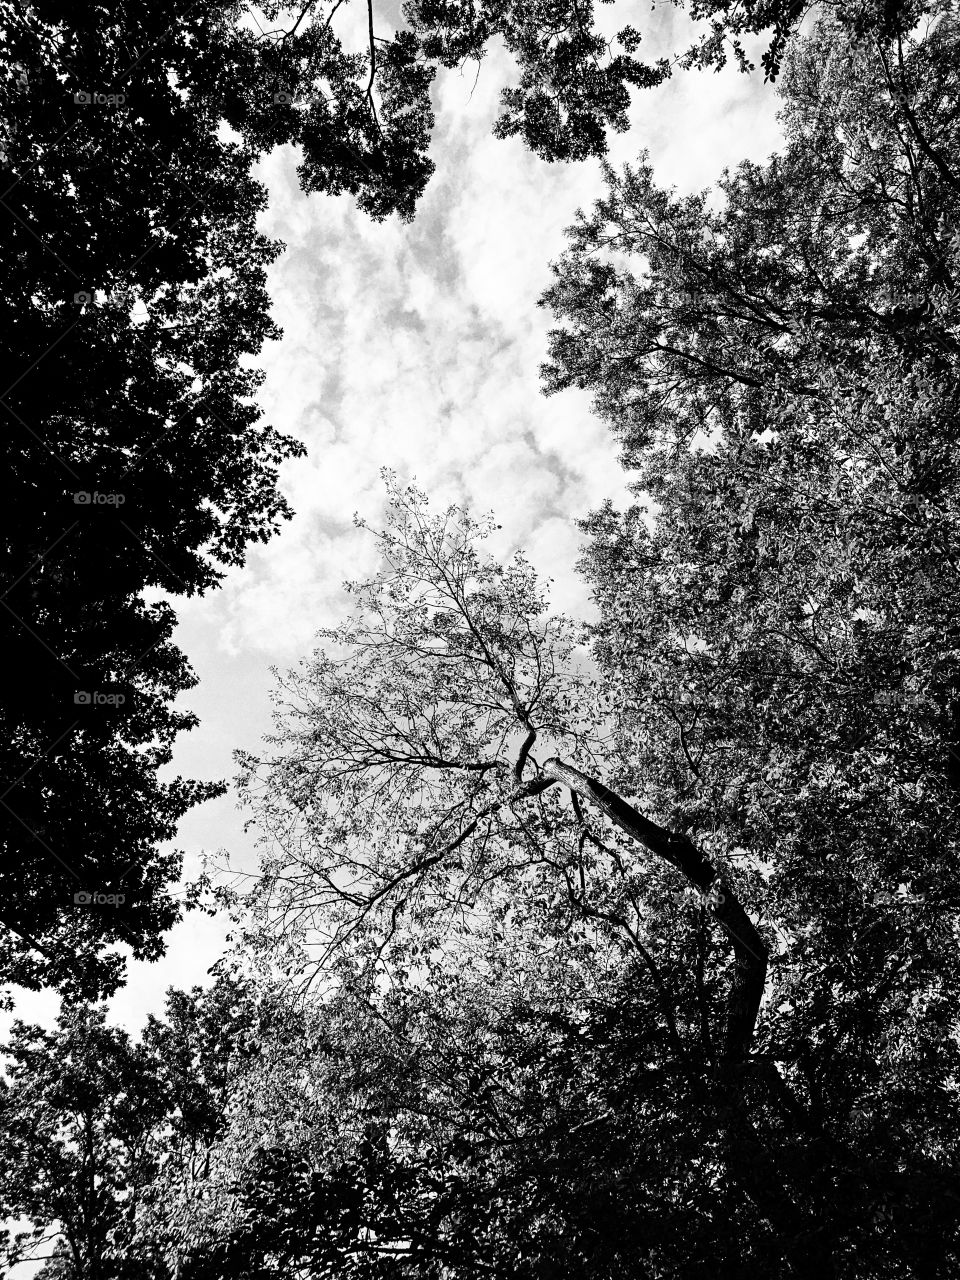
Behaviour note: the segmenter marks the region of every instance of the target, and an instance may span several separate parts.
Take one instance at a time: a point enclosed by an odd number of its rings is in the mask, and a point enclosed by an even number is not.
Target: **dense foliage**
[[[646,161],[607,176],[607,194],[577,222],[546,299],[556,317],[545,387],[588,387],[622,447],[638,500],[627,512],[606,506],[586,519],[583,566],[600,614],[591,627],[554,614],[526,557],[492,557],[497,526],[392,481],[378,573],[351,588],[355,610],[278,689],[278,729],[262,756],[243,755],[242,789],[263,839],[263,875],[251,895],[219,890],[237,917],[237,975],[172,1001],[134,1047],[83,1006],[65,1013],[58,1033],[15,1027],[3,1100],[4,1212],[64,1235],[50,1279],[351,1277],[355,1280],[504,1278],[953,1277],[960,1264],[957,1132],[960,867],[960,630],[955,612],[958,528],[959,20],[948,12],[909,36],[891,11],[827,19],[789,50],[781,79],[787,147],[765,166],[743,164],[711,193],[684,199],[658,189]],[[481,49],[495,16],[444,7],[410,19],[436,28],[430,57],[457,59]],[[560,155],[601,144],[575,110]],[[564,119],[507,98],[519,121]],[[250,103],[236,107],[237,131],[260,128]],[[517,18],[513,47],[543,52]]]
[[[359,613],[284,691],[293,712],[257,812],[271,840],[259,938],[268,922],[387,972],[402,996],[369,991],[370,1018],[390,1021],[374,1079],[415,1081],[403,1104],[372,1104],[392,1122],[382,1165],[419,1186],[434,1212],[431,1247],[412,1199],[399,1226],[396,1197],[378,1196],[359,1233],[358,1274],[424,1274],[424,1249],[440,1274],[949,1276],[957,1267],[959,1204],[956,1193],[958,819],[957,468],[957,22],[947,15],[924,39],[856,44],[828,23],[797,47],[782,78],[787,148],[767,166],[741,165],[713,197],[678,199],[657,189],[646,164],[608,177],[608,195],[577,224],[547,300],[559,318],[546,385],[591,387],[636,474],[637,507],[594,514],[584,563],[602,614],[591,635],[601,679],[588,681],[519,569],[471,564],[427,522],[416,564],[388,530],[385,575],[359,592]],[[555,757],[520,760],[513,781],[488,763],[515,760],[528,721],[551,746],[705,853],[724,888],[685,899],[674,868],[636,850],[596,791],[577,813],[559,800]],[[733,1092],[721,1049],[737,960],[715,925],[733,895],[757,922],[770,954],[755,1036]],[[621,1171],[627,1160],[629,1191],[611,1191],[615,1226],[589,1236],[609,1205],[594,1168]],[[532,1102],[524,1066],[534,1058],[537,1094],[562,1098],[560,1129]],[[449,577],[461,593],[460,622],[445,623],[433,594]],[[437,1142],[454,1114],[459,1148]],[[312,974],[316,953],[303,948],[298,972]]]
[[[518,66],[519,82],[505,91],[499,134],[519,134],[546,159],[603,154],[608,129],[626,129],[631,88],[655,84],[671,73],[669,59],[638,60],[641,33],[629,26],[610,42],[601,33],[591,3],[457,6],[410,2],[401,16],[337,2],[248,8],[234,0],[36,3],[0,3],[0,165],[6,250],[2,267],[5,459],[12,481],[2,551],[4,641],[10,674],[3,703],[4,753],[0,841],[6,869],[0,872],[0,967],[6,979],[94,994],[116,988],[124,969],[113,947],[123,941],[140,957],[155,957],[180,909],[166,893],[179,868],[178,855],[158,853],[190,806],[217,793],[217,785],[156,780],[177,735],[195,722],[172,703],[194,680],[171,636],[175,619],[168,597],[206,590],[290,514],[276,487],[277,466],[301,447],[260,422],[253,398],[260,377],[249,361],[277,331],[269,320],[264,271],[279,250],[255,230],[264,192],[249,176],[253,160],[281,143],[299,145],[304,191],[351,194],[373,218],[410,217],[430,175],[431,85],[438,67],[458,67],[501,39]],[[798,14],[778,3],[732,7],[725,1],[690,11],[711,20],[711,36],[685,60],[715,67],[724,57],[725,35],[773,31],[767,66],[772,71]],[[897,6],[866,19],[869,29],[904,26],[911,14]],[[76,902],[78,892],[124,903]]]
[[[224,975],[207,991],[169,991],[165,1019],[151,1016],[138,1041],[108,1025],[103,1008],[87,1005],[65,1006],[54,1031],[16,1021],[2,1052],[5,1077],[0,1083],[0,1210],[8,1224],[2,1235],[4,1271],[19,1262],[44,1259],[42,1280],[111,1280],[168,1275],[162,1232],[156,1229],[144,1241],[144,1223],[151,1222],[157,1186],[175,1173],[181,1185],[189,1187],[209,1164],[209,1146],[222,1128],[235,1078],[258,1051],[258,1026],[270,1019],[268,1000],[255,1001],[243,983]]]
[[[252,540],[265,540],[289,512],[276,487],[276,465],[301,447],[261,423],[253,398],[261,377],[248,362],[277,331],[269,319],[264,270],[279,249],[255,229],[265,191],[250,179],[251,146],[221,139],[218,105],[177,87],[207,75],[224,16],[194,5],[190,27],[167,46],[172,15],[161,6],[5,6],[0,18],[5,44],[2,82],[4,255],[2,268],[4,461],[11,476],[3,540],[3,634],[7,675],[3,712],[0,908],[3,977],[27,984],[54,983],[91,994],[116,987],[123,975],[120,959],[103,948],[126,942],[138,956],[155,957],[180,908],[165,892],[178,875],[179,857],[158,852],[190,805],[218,792],[218,786],[156,779],[177,734],[195,721],[172,701],[195,682],[183,655],[170,641],[176,618],[168,597],[207,591]]]

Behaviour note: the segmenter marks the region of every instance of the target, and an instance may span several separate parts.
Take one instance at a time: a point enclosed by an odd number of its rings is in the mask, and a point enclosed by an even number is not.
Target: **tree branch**
[[[535,742],[537,735],[536,730],[530,725],[528,734],[520,750],[514,770],[514,774],[518,785],[522,785],[522,778],[523,770],[530,752]]]
[[[52,963],[65,963],[77,973],[82,976],[82,972],[72,956],[65,954],[58,956],[50,951],[28,933],[16,926],[4,917],[0,917],[0,924],[16,935]]]
[[[380,127],[372,92],[375,80],[377,67],[376,58],[373,7],[372,0],[367,0],[368,28],[369,51],[370,57],[370,74],[366,92],[366,96],[370,106],[374,121],[379,133]]]
[[[669,831],[650,820],[595,779],[554,757],[544,762],[543,777],[559,782],[580,796],[597,804],[608,818],[634,839],[676,868],[702,893],[711,890],[714,914],[732,944],[735,959],[734,972],[728,999],[723,1059],[729,1064],[740,1062],[747,1056],[765,986],[768,948],[732,891],[713,866],[688,838]]]
[[[921,151],[934,165],[945,182],[956,191],[960,191],[960,183],[940,153],[929,143],[919,126],[916,116],[908,102],[902,74],[902,52],[900,57],[901,67],[901,88],[897,87],[881,45],[877,41],[877,47],[889,92],[901,106],[904,117]]]

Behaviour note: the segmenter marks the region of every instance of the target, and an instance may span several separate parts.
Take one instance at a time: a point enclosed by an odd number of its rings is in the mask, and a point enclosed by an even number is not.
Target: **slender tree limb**
[[[713,866],[687,837],[669,831],[649,819],[598,781],[554,757],[546,760],[542,771],[544,777],[559,782],[583,798],[591,800],[622,830],[680,871],[702,894],[711,889],[714,914],[732,943],[735,959],[734,973],[729,994],[723,1057],[727,1065],[742,1062],[747,1056],[765,986],[768,948],[732,891]]]
[[[367,0],[368,30],[368,36],[370,60],[370,73],[366,93],[366,97],[370,106],[374,121],[379,133],[380,127],[373,96],[373,89],[376,76],[377,66],[375,44],[373,4],[371,0]]]
[[[944,181],[956,191],[960,191],[960,183],[940,153],[930,143],[921,130],[915,114],[907,99],[907,95],[904,87],[898,88],[881,45],[877,41],[877,48],[889,91],[902,108],[903,115],[921,151],[933,164]],[[900,56],[901,70],[901,85],[903,85],[902,51]]]
[[[520,750],[517,761],[515,766],[514,773],[518,786],[522,785],[522,780],[523,770],[530,752],[536,740],[537,734],[536,730],[530,725],[528,734]]]
[[[52,963],[67,963],[76,973],[82,973],[73,958],[68,954],[57,955],[49,950],[32,936],[12,923],[9,919],[0,916],[0,924],[16,935],[30,947],[39,953]]]
[[[571,903],[586,916],[606,921],[626,934],[634,948],[640,953],[653,981],[667,1026],[672,1044],[679,1060],[687,1060],[676,1022],[673,1003],[654,958],[640,940],[638,931],[631,926],[624,916],[603,911],[588,904],[581,866],[581,890],[579,896],[575,893],[566,870],[564,871]],[[588,840],[608,856],[610,852],[603,843],[589,828],[576,793],[571,791],[571,801],[581,832],[579,843],[581,855],[584,841]],[[635,910],[639,911],[631,894]]]

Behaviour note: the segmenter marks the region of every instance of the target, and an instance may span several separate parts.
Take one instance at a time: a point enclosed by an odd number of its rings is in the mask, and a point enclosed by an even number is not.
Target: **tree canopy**
[[[176,618],[169,597],[208,590],[251,541],[265,540],[289,512],[275,485],[277,464],[303,447],[262,424],[253,397],[262,376],[246,362],[278,331],[269,319],[264,270],[279,249],[255,229],[265,192],[250,178],[251,147],[220,139],[220,112],[176,88],[212,58],[208,44],[189,35],[223,27],[223,15],[205,5],[167,49],[172,14],[161,6],[6,6],[0,18],[5,37],[3,213],[7,221],[3,269],[5,457],[12,477],[3,548],[3,631],[8,666],[4,708],[1,897],[4,978],[32,985],[48,981],[91,994],[117,987],[123,968],[109,946],[126,942],[140,957],[155,957],[180,910],[166,891],[178,875],[179,856],[157,852],[190,806],[222,789],[217,785],[157,780],[177,733],[196,723],[172,701],[195,682],[183,655],[170,641]]]
[[[931,36],[855,46],[829,21],[796,46],[781,77],[788,147],[766,166],[742,165],[713,196],[679,199],[658,189],[645,162],[608,177],[608,194],[575,226],[546,302],[558,317],[545,386],[586,386],[621,441],[639,501],[624,513],[605,506],[585,522],[584,570],[595,591],[600,620],[588,630],[551,615],[529,564],[486,559],[482,545],[496,530],[460,511],[430,515],[420,494],[395,491],[379,575],[353,589],[357,610],[278,691],[282,725],[271,756],[244,759],[246,785],[267,852],[247,942],[277,956],[304,992],[334,979],[358,1001],[353,1020],[376,1038],[361,1061],[366,1116],[387,1126],[365,1136],[365,1212],[333,1249],[362,1275],[460,1274],[949,1276],[956,1268],[957,911],[956,350],[955,20],[945,18]],[[323,1141],[304,1136],[261,1178],[246,1164],[253,1227],[235,1229],[270,1275],[270,1224],[333,1171]]]
[[[640,60],[641,32],[628,26],[612,41],[602,35],[591,4],[461,6],[409,3],[400,15],[312,0],[302,5],[131,1],[118,6],[84,0],[77,4],[0,4],[4,49],[0,87],[2,202],[7,228],[2,300],[6,379],[0,395],[12,492],[3,547],[3,640],[10,655],[3,718],[6,747],[0,836],[6,864],[26,869],[0,881],[2,969],[8,979],[93,993],[115,989],[123,970],[114,946],[125,941],[140,958],[155,957],[180,909],[167,894],[181,860],[158,852],[189,807],[218,793],[219,784],[156,780],[177,735],[195,722],[171,704],[194,678],[171,638],[175,617],[169,598],[211,589],[251,542],[267,540],[290,513],[277,488],[277,467],[303,447],[262,422],[254,398],[261,377],[251,361],[278,332],[269,317],[264,272],[280,250],[255,229],[265,192],[251,177],[252,162],[281,143],[299,145],[304,191],[351,194],[373,218],[411,218],[431,172],[432,84],[437,68],[461,66],[501,39],[517,65],[519,81],[505,90],[499,134],[520,134],[538,154],[555,161],[605,153],[607,131],[627,128],[631,88],[656,85],[670,74],[670,59]],[[725,3],[690,12],[711,19],[711,37],[684,59],[705,67],[723,63],[725,38],[772,28],[770,74],[797,14],[776,4],[738,8]],[[125,899],[104,911],[99,898]]]
[[[145,1223],[154,1223],[154,1200],[163,1181],[175,1178],[188,1187],[202,1176],[211,1142],[221,1132],[236,1077],[259,1052],[258,1031],[270,1023],[270,1001],[230,975],[221,973],[209,989],[169,990],[164,1018],[151,1015],[137,1041],[107,1024],[104,1008],[88,1004],[65,1005],[53,1032],[17,1020],[2,1051],[6,1077],[0,1084],[0,1167],[3,1171],[0,1209],[6,1219],[30,1223],[28,1229],[4,1229],[2,1272],[18,1263],[43,1259],[42,1280],[115,1280],[136,1276],[167,1277],[164,1239],[157,1227],[147,1237]]]
[[[606,194],[576,221],[544,302],[555,315],[544,389],[587,388],[621,446],[636,500],[625,512],[606,504],[583,520],[583,570],[598,609],[590,624],[551,612],[547,589],[522,551],[499,547],[498,525],[390,477],[377,572],[348,586],[353,610],[276,689],[277,729],[262,751],[239,754],[241,791],[262,841],[262,872],[250,893],[212,882],[236,923],[233,955],[209,991],[176,992],[134,1045],[83,999],[66,1005],[56,1033],[16,1024],[0,1093],[3,1212],[61,1240],[45,1274],[67,1280],[346,1277],[362,1280],[813,1277],[948,1280],[960,1265],[957,1131],[960,868],[960,641],[955,609],[959,510],[957,15],[891,9],[827,14],[778,58],[786,147],[765,165],[743,164],[709,192],[683,198],[659,188],[647,159],[606,176]],[[167,865],[146,855],[157,830],[198,792],[148,789],[175,728],[168,701],[191,677],[168,640],[172,611],[143,603],[144,588],[202,590],[285,514],[273,473],[297,445],[258,425],[246,356],[272,333],[260,294],[272,247],[255,232],[249,160],[277,140],[303,144],[305,185],[350,191],[377,217],[417,186],[431,64],[476,56],[497,32],[519,56],[525,78],[501,125],[554,157],[600,150],[639,64],[557,85],[570,59],[600,55],[585,34],[590,11],[410,7],[393,54],[348,55],[309,3],[289,29],[253,30],[227,11],[192,10],[175,81],[207,86],[211,108],[204,124],[165,75],[149,70],[205,175],[222,179],[217,216],[158,242],[180,264],[135,277],[147,313],[93,293],[64,334],[60,275],[26,231],[16,231],[10,341],[57,341],[119,407],[103,422],[65,375],[56,402],[30,369],[2,398],[22,428],[40,404],[53,460],[13,431],[15,475],[49,498],[48,536],[62,539],[32,576],[19,529],[8,539],[13,617],[32,619],[60,660],[83,659],[107,690],[131,678],[129,711],[95,705],[66,752],[49,745],[59,685],[46,681],[47,710],[21,699],[10,742],[30,764],[34,831],[65,778],[110,792],[99,821],[61,816],[63,839],[109,866],[142,848],[142,895],[114,919],[148,949]],[[151,416],[161,492],[193,475],[192,506],[145,519],[140,561],[120,549],[122,503],[89,504],[91,522],[59,534],[60,454],[100,493],[113,466],[139,467],[142,424]],[[77,975],[55,949],[67,933],[40,858],[28,864],[15,928],[52,966],[27,978],[61,978],[72,997],[118,980],[109,965]],[[139,686],[93,630],[101,618],[134,624],[160,647],[152,682]],[[27,139],[22,194],[97,204],[84,169],[29,168]],[[721,31],[790,30],[797,12],[715,7]],[[105,223],[78,228],[74,252],[110,284]],[[220,75],[239,64],[268,73],[269,102]],[[67,60],[91,50],[56,13],[49,34]],[[174,452],[174,410],[211,452]],[[137,235],[173,219],[160,184]],[[318,143],[335,101],[346,158]],[[28,257],[52,273],[47,294],[28,290]],[[134,114],[127,166],[152,137]],[[70,937],[96,956],[99,917]],[[398,87],[390,110],[373,93],[379,74]],[[225,317],[235,303],[247,318],[242,341]],[[7,1235],[11,1263],[27,1245]]]

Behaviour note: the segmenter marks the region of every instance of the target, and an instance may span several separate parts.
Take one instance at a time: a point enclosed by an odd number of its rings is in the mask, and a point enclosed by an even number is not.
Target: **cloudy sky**
[[[580,392],[545,400],[537,382],[551,317],[536,305],[577,206],[587,206],[600,191],[599,164],[547,165],[516,141],[497,141],[491,132],[501,86],[511,81],[511,61],[494,49],[479,70],[440,74],[435,86],[434,176],[413,224],[373,224],[346,198],[304,197],[297,186],[295,150],[280,149],[260,166],[271,196],[263,230],[287,244],[269,279],[274,316],[285,332],[260,358],[268,374],[260,396],[266,420],[307,443],[308,457],[286,464],[281,483],[297,515],[267,547],[252,550],[247,564],[205,599],[175,602],[182,620],[177,637],[201,681],[182,701],[200,716],[202,726],[182,738],[173,772],[200,778],[232,778],[234,748],[255,749],[270,724],[270,667],[288,668],[310,651],[315,630],[336,621],[345,607],[341,583],[373,566],[369,539],[352,527],[355,510],[375,521],[382,504],[381,466],[391,467],[441,501],[458,500],[498,514],[505,553],[522,544],[541,573],[555,580],[554,606],[581,615],[589,606],[573,568],[579,542],[575,521],[608,495],[621,504],[627,496],[615,446]],[[611,158],[618,165],[648,148],[660,183],[686,192],[711,186],[723,167],[747,158],[762,161],[779,145],[775,95],[760,77],[682,73],[658,89],[635,94],[631,131],[612,141]],[[171,934],[167,958],[155,965],[131,964],[129,986],[112,1001],[113,1017],[136,1032],[149,1012],[161,1010],[165,988],[206,983],[206,970],[222,951],[225,925],[192,915]],[[225,851],[236,868],[253,871],[257,854],[232,794],[188,814],[177,845],[186,852],[185,877],[197,875],[201,853]],[[20,1001],[20,1016],[47,1021],[56,1009],[55,997],[40,994]],[[658,44],[675,47],[677,14],[662,10]],[[627,20],[621,5],[606,17],[614,30]]]

